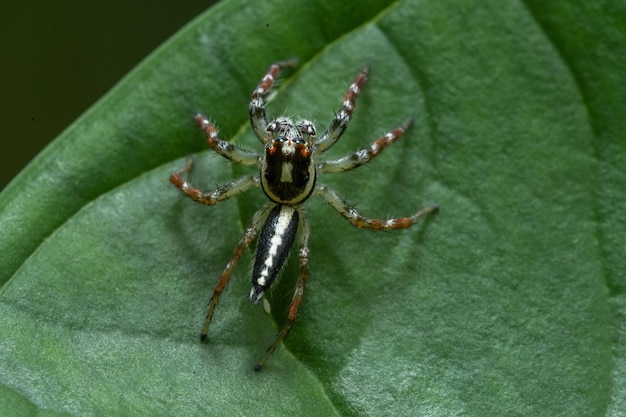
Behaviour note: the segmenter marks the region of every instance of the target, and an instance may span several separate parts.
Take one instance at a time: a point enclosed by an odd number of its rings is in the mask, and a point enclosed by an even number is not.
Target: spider
[[[368,80],[368,67],[364,68],[356,77],[344,95],[342,107],[318,139],[314,124],[308,120],[293,120],[287,117],[278,117],[268,123],[265,111],[265,99],[282,69],[296,65],[295,59],[272,64],[259,84],[252,92],[249,107],[250,122],[255,134],[265,148],[263,154],[247,151],[219,138],[217,128],[202,114],[195,115],[195,121],[205,135],[212,150],[232,162],[257,166],[258,174],[245,176],[207,193],[192,187],[182,176],[192,166],[192,159],[188,159],[184,167],[171,175],[170,182],[195,202],[211,206],[224,201],[253,187],[260,187],[270,201],[253,215],[214,288],[201,334],[201,341],[207,338],[210,323],[219,299],[245,250],[260,232],[252,274],[252,287],[249,293],[249,300],[258,305],[281,271],[299,232],[299,274],[285,323],[254,368],[258,372],[292,327],[299,311],[306,282],[309,276],[310,230],[302,206],[310,196],[319,196],[355,227],[376,230],[404,229],[410,227],[421,217],[437,210],[437,206],[426,207],[411,216],[384,220],[366,218],[334,191],[316,181],[321,174],[349,171],[369,162],[402,136],[411,123],[410,119],[373,142],[369,147],[335,160],[318,161],[318,157],[333,146],[343,134],[351,118],[358,96]]]

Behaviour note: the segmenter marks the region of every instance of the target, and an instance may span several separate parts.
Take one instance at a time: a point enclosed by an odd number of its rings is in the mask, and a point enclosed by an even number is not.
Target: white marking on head
[[[287,142],[283,142],[282,147],[282,151],[283,155],[293,155],[295,152],[295,147],[292,141],[290,140],[285,141]]]

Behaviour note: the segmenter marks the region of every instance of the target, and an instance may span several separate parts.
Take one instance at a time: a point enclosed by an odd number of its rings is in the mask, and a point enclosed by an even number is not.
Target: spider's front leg
[[[316,144],[319,152],[323,153],[335,144],[339,139],[347,127],[351,119],[352,114],[356,104],[356,101],[361,91],[367,82],[369,71],[369,67],[365,67],[356,77],[346,92],[344,96],[341,110],[335,116],[329,127],[320,137]]]
[[[305,285],[309,275],[310,239],[310,230],[303,212],[300,216],[300,236],[299,259],[299,274],[292,300],[289,306],[287,320],[263,356],[254,367],[255,371],[260,371],[265,362],[276,349],[279,344],[287,334],[293,325],[298,315],[301,303]]]
[[[395,218],[384,220],[367,218],[361,215],[353,206],[348,203],[335,192],[324,185],[320,185],[315,187],[313,194],[320,196],[332,207],[336,210],[347,220],[356,227],[377,230],[390,230],[407,228],[413,225],[420,218],[427,214],[438,211],[438,206],[431,206],[423,208],[416,213],[407,217]]]
[[[271,139],[267,132],[267,126],[268,124],[265,111],[265,102],[264,97],[269,93],[282,69],[297,65],[297,59],[288,60],[276,63],[270,66],[265,75],[252,93],[249,105],[250,123],[258,139],[264,144]]]

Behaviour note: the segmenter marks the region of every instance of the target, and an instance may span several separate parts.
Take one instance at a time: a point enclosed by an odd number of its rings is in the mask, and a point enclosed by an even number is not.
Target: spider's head
[[[315,182],[315,165],[312,158],[312,145],[315,139],[315,128],[312,122],[304,120],[293,123],[291,119],[285,117],[281,117],[268,124],[267,130],[272,139],[267,143],[261,169],[261,181],[262,187],[267,196],[276,203],[290,205],[299,204],[308,198],[313,190]]]

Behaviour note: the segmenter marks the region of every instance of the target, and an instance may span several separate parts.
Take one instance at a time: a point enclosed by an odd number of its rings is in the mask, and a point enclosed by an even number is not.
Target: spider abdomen
[[[252,288],[249,295],[250,302],[258,303],[263,296],[265,290],[269,288],[276,279],[285,263],[291,248],[294,243],[297,232],[299,220],[299,215],[297,210],[292,207],[284,205],[277,205],[270,212],[264,224],[259,237],[252,277]]]

